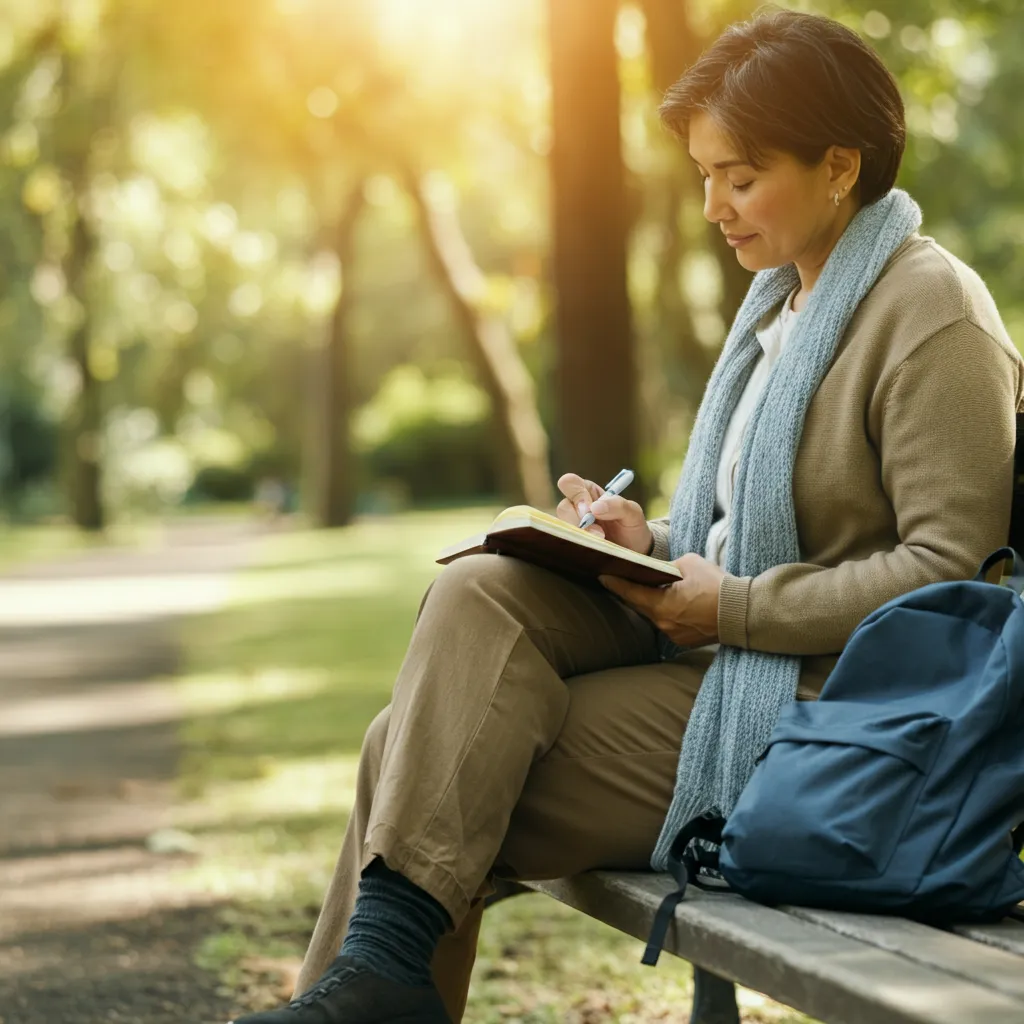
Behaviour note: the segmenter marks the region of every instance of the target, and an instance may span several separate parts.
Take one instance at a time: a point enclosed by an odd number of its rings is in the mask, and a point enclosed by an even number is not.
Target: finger
[[[575,505],[567,498],[563,498],[556,507],[555,513],[558,518],[575,525],[579,520]]]
[[[562,475],[557,482],[558,489],[573,506],[580,518],[588,511],[592,496],[587,487],[587,482],[576,474],[568,473]],[[581,512],[581,506],[585,506]]]
[[[582,515],[578,513],[576,507],[568,498],[564,498],[556,508],[556,517],[575,526],[579,525]],[[604,528],[596,522],[585,528],[584,532],[590,532],[602,538],[606,536]]]
[[[568,473],[562,475],[557,482],[558,489],[572,504],[580,519],[589,512],[592,501],[603,494],[603,489],[591,481],[580,477],[576,474]]]
[[[603,575],[598,577],[599,581],[604,586],[631,605],[642,611],[651,605],[651,588],[617,577]]]
[[[636,502],[617,495],[607,495],[601,497],[592,503],[591,510],[595,517],[605,520],[617,521],[626,520],[641,522],[645,519],[641,506]]]
[[[587,479],[584,482],[587,492],[587,497],[577,506],[580,512],[581,518],[592,511],[592,505],[593,501],[599,499],[604,493],[604,489],[591,480]],[[595,524],[592,524],[587,530],[593,530]],[[600,536],[604,536],[604,532],[602,528]]]
[[[702,556],[694,552],[688,552],[672,562],[680,570],[684,577],[689,573],[694,573],[700,570],[704,566],[709,564]]]

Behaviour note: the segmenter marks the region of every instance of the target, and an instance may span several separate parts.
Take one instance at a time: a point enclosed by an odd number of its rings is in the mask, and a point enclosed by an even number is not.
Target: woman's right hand
[[[575,474],[568,473],[561,476],[557,482],[558,490],[565,496],[555,509],[558,518],[577,526],[587,511],[591,511],[597,521],[586,530],[629,549],[642,554],[649,554],[653,539],[644,511],[639,504],[620,495],[604,496],[604,489],[592,481],[584,479]]]

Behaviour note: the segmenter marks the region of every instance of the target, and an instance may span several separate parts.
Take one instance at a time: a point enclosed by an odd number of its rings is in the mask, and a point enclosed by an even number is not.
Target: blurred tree
[[[907,114],[908,144],[898,181],[922,206],[925,230],[980,273],[989,286],[1018,348],[1024,346],[1024,309],[1019,282],[1024,271],[1024,251],[1020,245],[1024,183],[1018,169],[1024,159],[1024,120],[1020,115],[1020,98],[1024,84],[1024,21],[1018,0],[873,0],[824,0],[821,10],[844,21],[867,38],[899,80]]]
[[[350,435],[353,400],[349,321],[353,298],[350,272],[354,261],[354,235],[359,216],[365,206],[364,181],[358,180],[352,188],[335,231],[334,248],[341,274],[340,294],[335,304],[316,382],[321,398],[316,411],[321,435],[314,447],[314,457],[322,461],[316,476],[317,520],[323,527],[345,526],[354,514],[356,499],[356,479]]]
[[[508,497],[538,494],[547,425],[560,432],[555,474],[570,467],[600,477],[599,457],[630,437],[618,418],[639,421],[639,469],[666,488],[685,446],[689,419],[748,278],[702,217],[700,188],[682,146],[665,135],[653,113],[662,91],[727,23],[752,11],[749,0],[526,1],[513,5],[397,0],[197,0],[80,0],[0,1],[0,220],[0,369],[9,395],[45,423],[61,421],[66,485],[115,501],[150,472],[165,479],[160,500],[172,500],[200,470],[297,475],[302,448],[334,486],[332,521],[343,520],[359,472],[410,462],[421,430],[432,454],[462,443],[477,468],[451,481],[454,487],[492,486],[479,461],[493,457]],[[1024,337],[1019,236],[1024,187],[1014,169],[1024,158],[1024,122],[1015,114],[1024,77],[1024,25],[1009,0],[812,0],[868,38],[897,76],[907,105],[908,145],[900,180],[923,205],[926,229],[984,276],[1014,337]],[[435,421],[436,403],[391,439],[361,449],[355,470],[346,459],[348,407],[367,408],[395,367],[416,366],[432,396],[451,359],[466,361],[489,398],[467,422]],[[346,246],[346,209],[360,181],[365,204]],[[337,427],[306,446],[314,410]],[[75,499],[81,520],[100,518],[86,500]],[[635,456],[609,456],[608,474]],[[627,254],[630,311],[622,273]]]
[[[626,272],[627,216],[620,134],[620,93],[614,37],[618,0],[549,0],[553,140],[551,155],[554,283],[557,297],[557,393],[559,462],[566,467],[601,484],[625,466],[637,467],[637,378]],[[644,500],[645,482],[639,479],[630,496]]]
[[[552,505],[553,491],[550,478],[548,439],[537,408],[534,383],[519,353],[515,341],[504,319],[484,309],[488,280],[477,265],[454,210],[446,200],[432,198],[429,184],[407,167],[404,176],[406,186],[417,207],[424,243],[429,255],[429,261],[471,345],[474,365],[496,412],[499,426],[497,441],[503,453],[498,460],[502,491],[512,499],[543,508]]]
[[[684,204],[699,202],[700,197],[682,147],[673,140],[668,141],[671,157],[661,178],[650,181],[650,188],[660,188],[662,193],[661,214],[664,223],[663,244],[658,262],[657,303],[662,319],[669,324],[678,355],[685,369],[685,377],[691,384],[688,397],[692,404],[698,403],[715,361],[715,351],[699,342],[687,301],[681,286],[685,261],[694,248],[681,228],[680,219]],[[687,0],[643,0],[641,7],[646,23],[645,37],[655,102],[675,82],[700,52],[702,42],[690,21]],[[723,316],[728,316],[728,310],[723,308]]]
[[[278,5],[260,1],[212,6],[196,3],[195,16],[185,19],[153,6],[150,32],[165,50],[164,59],[179,67],[171,82],[210,118],[233,159],[264,168],[267,188],[276,191],[286,179],[303,180],[320,225],[349,223],[349,213],[339,210],[342,194],[355,194],[351,182],[388,173],[412,183],[411,168],[427,161],[431,149],[459,124],[461,96],[453,94],[448,104],[411,103],[407,85],[373,33],[376,20],[366,0],[309,0],[282,13]],[[498,436],[495,453],[507,498],[548,504],[551,485],[539,485],[539,466],[546,461],[547,443],[533,393],[514,345],[493,346],[503,330],[492,317],[482,317],[453,273],[462,272],[449,259],[456,247],[437,248],[455,236],[434,216],[420,216],[428,258],[460,324],[493,405]],[[328,356],[334,371],[309,376],[320,392],[311,410],[318,425],[306,435],[332,446],[309,453],[319,514],[325,524],[338,525],[355,502],[343,489],[353,486],[350,453],[341,450],[348,442],[346,396],[353,392],[340,378],[351,373],[351,360]],[[344,274],[329,335],[336,340],[348,315],[354,249],[346,242]],[[430,213],[423,191],[410,185],[410,196],[423,212]],[[231,39],[232,60],[223,61],[224,40]],[[312,248],[320,248],[323,230],[312,234]],[[462,235],[461,249],[468,255],[468,244]],[[337,356],[339,344],[327,342]]]
[[[29,72],[21,91],[25,115],[41,138],[40,153],[58,183],[50,186],[55,196],[37,199],[38,211],[45,224],[44,253],[61,266],[68,297],[75,306],[66,326],[67,357],[75,375],[74,394],[62,427],[71,512],[76,524],[87,531],[102,530],[105,518],[101,489],[101,462],[103,419],[101,385],[95,373],[91,350],[93,302],[90,292],[90,273],[96,250],[95,232],[89,207],[90,155],[95,136],[110,123],[117,80],[106,47],[116,48],[117,36],[108,25],[89,33],[72,17],[57,16],[42,21],[24,53]]]
[[[653,82],[659,99],[726,25],[716,19],[706,24],[703,33],[695,27],[690,9],[694,0],[642,0],[642,7],[647,23],[646,39],[650,54]],[[703,203],[692,167],[681,144],[676,147],[679,158],[673,180],[674,188],[669,207],[672,217],[671,230],[677,244],[666,250],[661,279],[663,289],[671,289],[673,280],[678,281],[680,259],[686,255],[682,232],[678,228],[679,207],[684,201]],[[752,275],[740,265],[717,225],[708,223],[705,242],[717,261],[722,281],[720,309],[723,322],[730,325],[749,286]],[[715,352],[696,342],[693,332],[685,329],[680,332],[683,359],[696,375],[701,393],[714,364]]]
[[[101,494],[102,396],[100,383],[95,376],[90,358],[91,305],[87,287],[87,273],[95,251],[95,242],[82,202],[86,186],[85,176],[80,171],[69,178],[74,198],[74,225],[65,265],[69,294],[78,300],[81,310],[79,321],[72,329],[68,342],[69,357],[77,373],[77,396],[64,425],[66,436],[64,450],[67,461],[70,485],[70,505],[75,523],[84,530],[97,531],[103,529],[105,517]],[[84,164],[87,153],[81,152],[75,155]]]

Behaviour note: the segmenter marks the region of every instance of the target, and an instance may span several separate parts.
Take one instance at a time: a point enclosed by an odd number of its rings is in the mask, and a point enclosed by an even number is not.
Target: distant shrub
[[[58,426],[42,409],[31,395],[18,391],[8,396],[5,402],[0,403],[0,495],[5,506],[12,512],[27,511],[21,508],[30,496],[40,491],[56,474],[58,459]]]
[[[426,420],[418,423],[404,425],[385,440],[361,456],[363,480],[372,488],[378,484],[398,483],[410,502],[416,503],[454,500],[493,494],[496,489],[491,433],[488,423],[455,424]]]
[[[17,487],[34,483],[50,475],[55,471],[57,463],[58,433],[57,425],[26,395],[16,394],[12,398],[8,407],[7,428],[10,454],[9,479],[12,486]]]
[[[353,439],[359,461],[361,490],[399,492],[411,503],[449,502],[495,494],[497,485],[489,404],[487,396],[454,364],[439,376],[428,378],[418,366],[402,365],[388,374],[374,398],[357,413],[353,425]]]
[[[254,480],[248,467],[213,465],[198,469],[185,496],[185,503],[212,502],[244,502],[252,500],[254,493]]]

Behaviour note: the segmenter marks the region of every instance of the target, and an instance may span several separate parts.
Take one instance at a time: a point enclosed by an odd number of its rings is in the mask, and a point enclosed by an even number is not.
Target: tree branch
[[[534,383],[519,353],[510,330],[503,320],[481,308],[486,289],[486,277],[477,264],[454,210],[431,199],[420,176],[407,164],[402,164],[401,175],[406,188],[417,208],[422,237],[430,264],[475,350],[475,357],[514,461],[518,487],[527,502],[536,507],[550,507],[553,497],[548,460],[548,439],[537,409]]]

